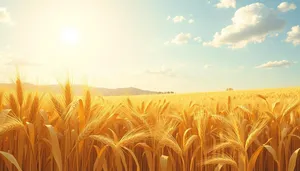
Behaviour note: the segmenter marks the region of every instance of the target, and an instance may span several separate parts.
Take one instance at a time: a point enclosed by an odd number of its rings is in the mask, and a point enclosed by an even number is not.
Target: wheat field
[[[34,92],[23,90],[21,80],[17,77],[14,90],[0,93],[0,171],[22,171],[134,171],[236,171],[292,171],[300,170],[300,157],[298,157],[300,149],[300,105],[299,98],[300,92],[298,88],[254,91],[240,91],[179,95],[155,95],[124,97],[103,97],[93,96],[87,88],[82,96],[73,96],[72,87],[68,81],[62,88],[62,94],[57,94]]]

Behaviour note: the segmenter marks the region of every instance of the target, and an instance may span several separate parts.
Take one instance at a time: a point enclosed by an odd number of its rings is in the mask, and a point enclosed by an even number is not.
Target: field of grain
[[[28,171],[134,171],[227,171],[231,170],[246,171],[292,171],[300,170],[300,159],[299,155],[300,147],[300,117],[299,88],[261,90],[255,91],[241,91],[189,94],[140,96],[124,97],[98,97],[92,95],[88,90],[80,97],[72,96],[72,86],[67,82],[62,89],[62,94],[45,94],[34,92],[28,92],[22,88],[21,80],[16,78],[16,88],[10,92],[0,92],[0,171],[7,171],[19,170]]]

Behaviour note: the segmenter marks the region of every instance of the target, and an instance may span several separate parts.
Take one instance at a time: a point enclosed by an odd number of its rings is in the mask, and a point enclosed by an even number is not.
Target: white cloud
[[[42,64],[40,63],[32,62],[27,59],[21,58],[16,58],[12,59],[11,60],[11,61],[4,64],[6,65],[15,66],[22,67],[26,67],[24,66],[28,67],[37,66],[41,66]]]
[[[195,41],[200,43],[201,41],[202,43],[202,38],[200,37],[195,37],[194,40]]]
[[[202,67],[205,69],[207,69],[212,67],[214,66],[210,64],[206,64]]]
[[[185,21],[183,20],[187,20],[182,16],[175,16],[173,19],[174,24],[175,23],[179,23]]]
[[[195,22],[193,21],[195,20],[191,19],[187,22],[191,24]]]
[[[12,51],[10,45],[5,45],[1,51],[0,49],[0,65],[6,66],[10,66],[25,67],[40,66],[44,64],[32,58],[27,58],[23,56],[16,54]]]
[[[165,68],[165,66],[161,66],[161,68],[157,70],[146,70],[146,73],[151,74],[166,76],[175,77],[176,75],[173,69],[169,68]]]
[[[216,5],[217,8],[236,8],[236,0],[219,0],[221,1],[217,4]]]
[[[279,11],[283,12],[287,12],[291,10],[295,10],[297,8],[295,4],[293,3],[283,2],[279,4],[277,8],[278,8]]]
[[[286,42],[290,42],[294,44],[296,47],[296,45],[300,45],[300,26],[298,25],[293,27],[290,29],[292,30],[287,33],[287,37]]]
[[[191,38],[191,34],[189,33],[179,33],[179,34],[175,36],[176,37],[172,39],[170,43],[177,44],[177,45],[184,44],[188,43],[188,42]]]
[[[12,23],[12,21],[10,15],[7,11],[6,8],[0,7],[0,23]]]
[[[261,65],[254,67],[257,68],[267,68],[282,67],[288,67],[294,63],[292,62],[290,62],[286,60],[283,60],[279,61],[270,61]]]
[[[285,24],[285,21],[279,18],[274,10],[267,7],[261,3],[255,3],[242,7],[236,11],[232,19],[232,24],[224,28],[219,32],[215,33],[213,41],[208,42],[204,42],[203,45],[208,46],[219,47],[226,44],[229,48],[241,48],[245,47],[248,43],[262,43],[268,35],[276,31],[282,30]]]
[[[185,21],[186,19],[188,23],[191,24],[195,22],[195,20],[191,18],[194,16],[191,14],[189,14],[190,18],[188,21],[184,16],[175,16],[172,20],[174,23],[181,23]],[[171,16],[167,16],[166,20],[171,20],[172,16],[171,18]]]

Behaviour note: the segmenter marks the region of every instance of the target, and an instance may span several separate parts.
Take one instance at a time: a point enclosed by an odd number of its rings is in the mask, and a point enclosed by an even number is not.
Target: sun
[[[75,45],[79,43],[79,34],[78,29],[69,27],[67,28],[62,29],[61,33],[60,38],[62,42],[63,43],[67,45]]]

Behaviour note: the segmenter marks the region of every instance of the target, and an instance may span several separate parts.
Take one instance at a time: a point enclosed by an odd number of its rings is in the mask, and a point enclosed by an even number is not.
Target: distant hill
[[[132,87],[111,89],[107,88],[89,87],[90,90],[93,95],[112,96],[131,95],[140,95],[155,94],[159,94],[159,92],[144,90]],[[22,85],[26,91],[34,91],[52,93],[61,93],[62,91],[60,85],[37,85],[26,83]],[[83,95],[85,88],[85,86],[81,85],[72,85],[72,88],[75,95]],[[1,85],[0,83],[0,92],[3,91],[9,91],[14,89],[16,85],[12,84],[6,84],[2,83]]]

